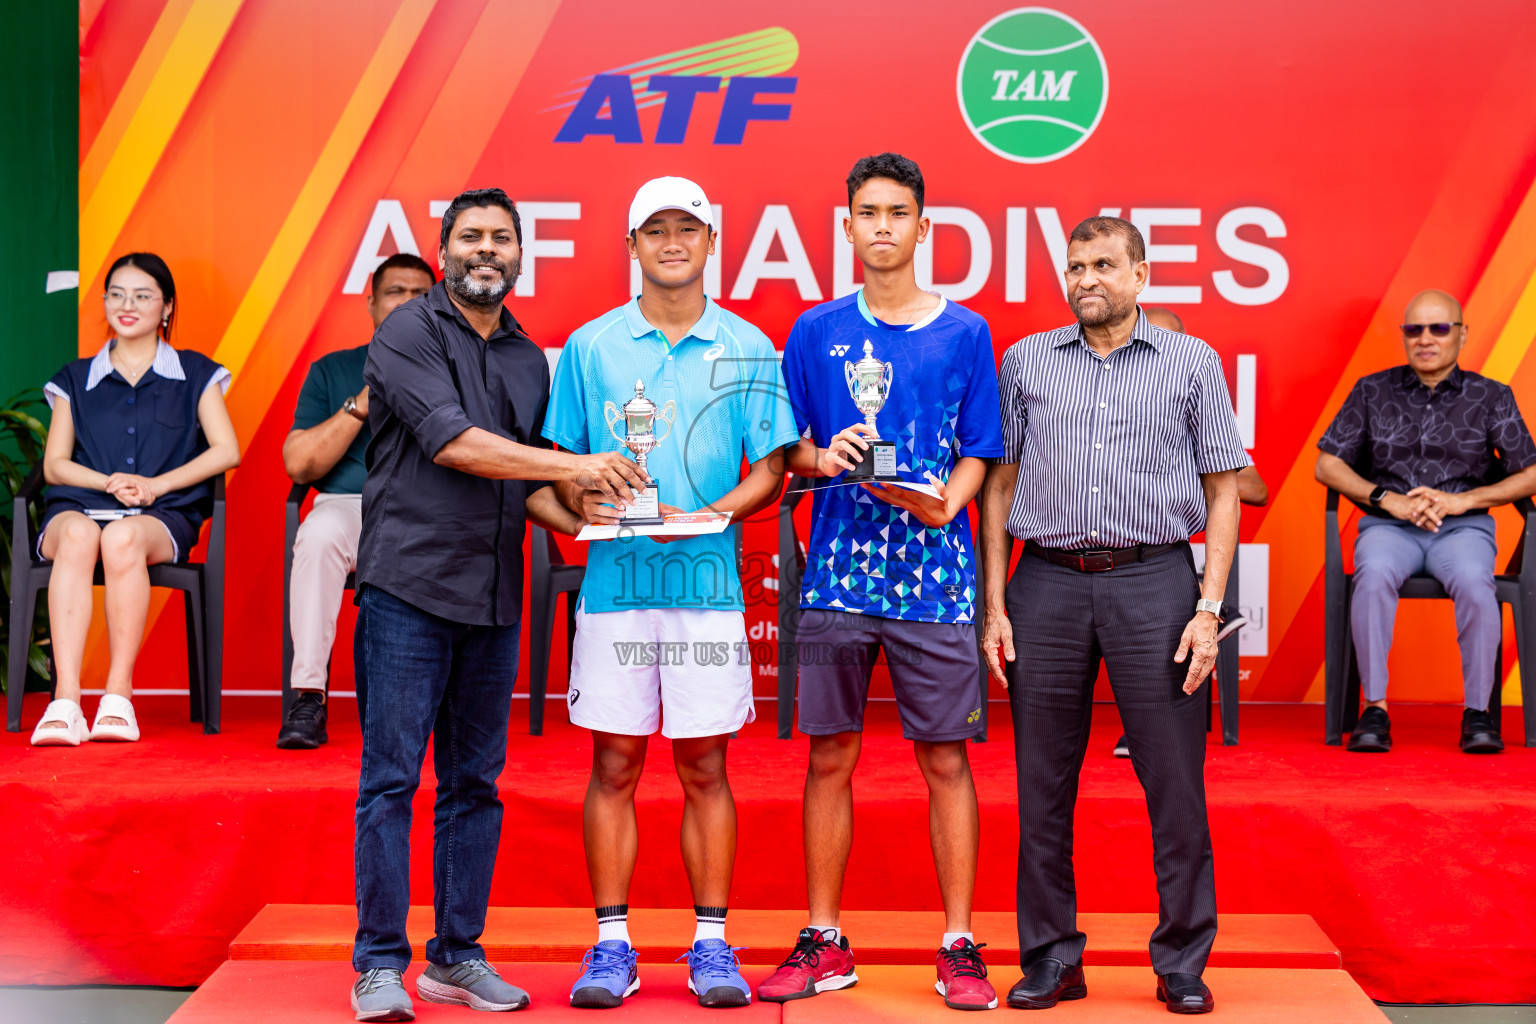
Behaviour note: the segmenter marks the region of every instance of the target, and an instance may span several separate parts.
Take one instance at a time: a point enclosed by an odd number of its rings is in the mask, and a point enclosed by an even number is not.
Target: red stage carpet
[[[0,942],[0,984],[109,982],[185,985],[200,983],[225,959],[231,939],[268,903],[346,904],[352,899],[351,842],[358,739],[353,705],[337,700],[329,745],[316,753],[275,750],[276,700],[227,699],[223,735],[207,737],[186,722],[185,699],[143,698],[139,706],[146,739],[137,745],[33,749],[24,733],[0,737],[0,814],[9,825]],[[1351,755],[1321,743],[1320,708],[1252,705],[1244,707],[1243,746],[1210,749],[1208,776],[1221,910],[1229,914],[1310,914],[1343,952],[1344,965],[1374,998],[1396,1001],[1536,1002],[1536,759],[1522,747],[1498,757],[1468,758],[1455,750],[1456,708],[1400,707],[1394,714],[1397,749],[1388,756]],[[589,899],[579,838],[579,810],[589,758],[585,739],[552,704],[546,737],[521,735],[527,710],[519,703],[503,789],[507,813],[494,905],[587,907]],[[922,785],[889,705],[876,705],[858,779],[857,831],[845,902],[849,909],[937,910]],[[793,910],[803,903],[799,815],[805,742],[773,739],[771,702],[733,748],[733,784],[741,810],[742,835],[732,906]],[[1077,847],[1080,904],[1090,912],[1152,912],[1156,906],[1143,801],[1129,765],[1108,753],[1119,726],[1112,708],[1100,707],[1083,781]],[[1016,837],[1012,754],[1005,709],[994,704],[994,742],[971,748],[983,807],[983,845],[977,909],[1011,910]],[[676,846],[680,802],[665,741],[657,740],[641,794],[642,857],[631,900],[638,907],[686,907],[690,902]],[[429,828],[418,827],[412,902],[430,902]],[[424,790],[417,804],[418,823],[430,820],[430,798]],[[28,698],[26,722],[35,722],[44,700]],[[1505,734],[1517,735],[1517,711],[1509,712]]]

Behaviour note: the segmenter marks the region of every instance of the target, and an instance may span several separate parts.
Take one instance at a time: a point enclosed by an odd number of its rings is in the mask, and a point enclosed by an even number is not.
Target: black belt
[[[1144,561],[1183,546],[1181,542],[1150,545],[1139,545],[1116,549],[1071,550],[1045,547],[1032,540],[1026,543],[1025,549],[1027,553],[1056,564],[1082,572],[1104,572],[1131,563]]]

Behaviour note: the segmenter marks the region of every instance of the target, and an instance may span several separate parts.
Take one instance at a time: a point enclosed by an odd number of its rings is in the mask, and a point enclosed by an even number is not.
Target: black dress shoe
[[[1127,737],[1123,734],[1115,744],[1112,751],[1114,757],[1119,758],[1130,758],[1130,752]]]
[[[1363,752],[1388,752],[1391,748],[1390,721],[1387,713],[1384,709],[1372,706],[1367,708],[1360,716],[1347,745],[1348,751]]]
[[[1501,737],[1499,726],[1489,711],[1469,708],[1464,710],[1461,728],[1460,749],[1467,753],[1497,753],[1504,751],[1504,743]]]
[[[1171,973],[1159,977],[1156,995],[1159,1001],[1165,1002],[1168,1012],[1182,1014],[1200,1014],[1212,1012],[1214,1006],[1214,999],[1209,989],[1198,974]]]
[[[1009,991],[1007,1002],[1010,1007],[1024,1009],[1042,1009],[1054,1007],[1060,1000],[1084,999],[1087,993],[1084,975],[1081,963],[1070,966],[1055,958],[1044,958],[1027,967],[1024,975]]]
[[[326,742],[327,708],[323,693],[312,690],[301,690],[295,698],[282,724],[276,746],[282,749],[314,749]]]

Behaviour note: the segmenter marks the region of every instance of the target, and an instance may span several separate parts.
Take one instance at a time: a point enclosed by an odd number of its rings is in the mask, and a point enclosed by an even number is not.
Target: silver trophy
[[[665,522],[659,510],[659,494],[657,482],[647,469],[646,457],[670,432],[675,416],[675,403],[670,400],[660,409],[644,395],[643,381],[637,380],[635,384],[635,396],[620,408],[610,401],[605,403],[604,413],[611,435],[630,451],[638,467],[651,482],[630,503],[620,516],[626,525],[657,525]],[[614,427],[622,420],[626,431],[621,435]],[[659,420],[666,426],[658,436],[655,424]]]
[[[863,457],[846,476],[852,480],[892,481],[901,479],[897,472],[896,446],[894,442],[880,439],[876,425],[876,416],[888,399],[892,389],[893,365],[874,358],[872,343],[866,338],[863,348],[864,356],[856,363],[845,361],[845,376],[850,394],[870,433],[864,437],[870,448],[862,453]]]

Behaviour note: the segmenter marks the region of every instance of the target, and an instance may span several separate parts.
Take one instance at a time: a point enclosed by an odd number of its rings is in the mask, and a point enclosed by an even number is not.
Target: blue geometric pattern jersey
[[[860,291],[814,308],[798,318],[786,345],[783,371],[797,425],[819,447],[826,447],[837,433],[862,420],[847,389],[843,363],[861,358],[865,341],[871,341],[874,358],[893,364],[891,393],[875,420],[881,438],[896,442],[898,476],[926,484],[926,473],[946,481],[961,457],[995,458],[1003,455],[995,362],[990,332],[984,319],[953,302],[944,301],[935,314],[916,326],[884,324],[869,314]],[[801,599],[803,608],[822,608],[910,621],[971,622],[975,616],[975,571],[968,509],[943,528],[929,528],[910,514],[838,478],[815,481],[812,527]]]

